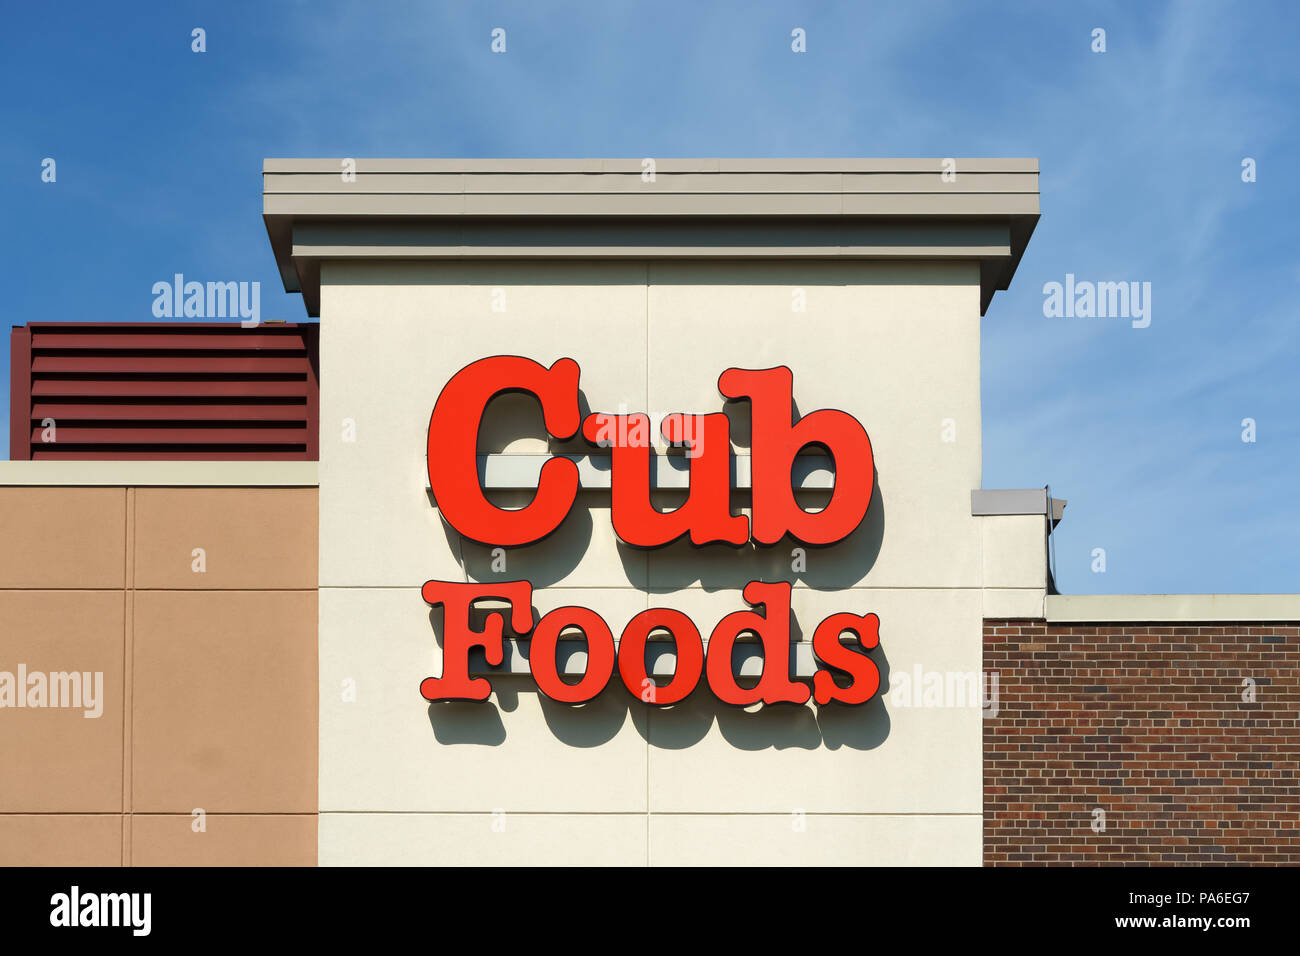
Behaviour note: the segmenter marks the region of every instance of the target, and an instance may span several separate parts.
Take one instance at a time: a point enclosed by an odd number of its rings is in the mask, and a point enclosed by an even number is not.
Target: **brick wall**
[[[1065,625],[1028,620],[987,620],[984,626],[984,668],[999,673],[998,713],[984,721],[984,861],[986,865],[1229,864],[1300,864],[1300,723],[1300,624],[1289,623]],[[1243,679],[1254,680],[1255,702],[1243,701]],[[1095,809],[1104,811],[1104,831],[1094,831]]]

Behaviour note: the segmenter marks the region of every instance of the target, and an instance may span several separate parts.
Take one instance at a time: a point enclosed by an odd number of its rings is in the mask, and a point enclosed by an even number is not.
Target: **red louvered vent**
[[[11,459],[126,460],[318,460],[318,325],[273,323],[246,330],[237,323],[33,323],[11,329]]]

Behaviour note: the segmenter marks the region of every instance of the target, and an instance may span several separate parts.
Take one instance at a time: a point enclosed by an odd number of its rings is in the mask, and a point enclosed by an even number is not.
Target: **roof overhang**
[[[1049,499],[1047,488],[1034,489],[976,489],[971,492],[971,516],[1000,516],[1033,515],[1047,517],[1050,509],[1053,530],[1061,520],[1068,500],[1054,497]]]
[[[984,314],[996,290],[1007,289],[1039,216],[1037,159],[664,159],[656,161],[653,178],[643,174],[643,160],[483,159],[358,159],[353,168],[343,159],[267,159],[264,163],[264,219],[286,292],[302,292],[308,315],[319,316],[321,262],[332,259],[849,259],[978,261],[980,268],[980,312]]]
[[[1129,595],[1047,595],[1045,602],[1045,618],[1049,623],[1110,624],[1215,623],[1300,622],[1300,594],[1133,594]],[[1280,644],[1288,640],[1283,636],[1268,634],[1258,638],[1266,642],[1271,639]]]

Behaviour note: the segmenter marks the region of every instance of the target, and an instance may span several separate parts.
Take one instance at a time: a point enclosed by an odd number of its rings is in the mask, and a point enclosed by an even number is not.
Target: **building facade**
[[[1065,505],[1044,491],[981,488],[980,322],[996,291],[1008,287],[1039,215],[1036,160],[958,160],[954,179],[940,160],[413,161],[267,160],[263,213],[283,282],[321,322],[308,347],[301,425],[268,418],[186,461],[123,450],[100,462],[53,454],[41,434],[48,403],[24,395],[27,457],[0,472],[7,545],[0,594],[13,638],[0,668],[105,673],[102,722],[68,709],[11,709],[0,760],[25,770],[0,787],[3,862],[390,864],[961,864],[1128,862],[1295,862],[1296,650],[1300,604],[1294,596],[1068,600],[1053,594],[1046,543]],[[639,478],[646,507],[739,518],[735,541],[699,529],[636,512]],[[258,454],[248,445],[291,426],[312,434],[291,452]],[[573,484],[559,520],[520,530],[567,478]],[[192,411],[146,425],[192,450]],[[664,707],[654,696],[694,666],[694,691]],[[862,703],[842,703],[851,670],[880,684]],[[53,368],[29,328],[28,385]],[[679,414],[702,443],[670,442],[660,424]],[[450,682],[458,672],[491,685],[483,700]],[[775,474],[798,506],[779,525]],[[133,360],[98,374],[114,381],[152,367]],[[236,383],[273,373],[225,367]],[[649,470],[635,473],[636,450],[650,444]],[[561,684],[591,689],[574,704]]]

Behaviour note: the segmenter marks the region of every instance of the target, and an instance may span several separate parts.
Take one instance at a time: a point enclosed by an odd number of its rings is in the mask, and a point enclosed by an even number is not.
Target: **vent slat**
[[[33,351],[73,349],[155,350],[227,350],[304,351],[302,337],[290,334],[262,333],[240,330],[225,334],[144,333],[140,332],[115,333],[65,332],[43,331],[32,334]]]
[[[304,380],[289,381],[196,379],[172,380],[76,380],[47,379],[33,383],[32,394],[40,397],[63,396],[164,397],[187,398],[214,397],[301,397],[308,393],[308,383]]]
[[[210,427],[198,425],[187,428],[115,425],[110,427],[55,427],[55,436],[59,444],[72,444],[143,445],[208,443],[217,444],[280,444],[305,442],[306,428],[264,427],[240,428]],[[46,444],[42,439],[43,427],[34,427],[31,432],[32,445]]]
[[[295,373],[306,374],[310,367],[308,357],[250,356],[163,356],[123,354],[119,355],[34,355],[32,362],[32,375],[47,373],[110,373],[127,375],[141,373]]]
[[[255,460],[316,460],[308,457],[304,446],[300,444],[284,446],[267,446],[254,450],[241,449],[235,450],[213,447],[135,447],[120,449],[108,449],[96,446],[60,448],[50,445],[32,447],[33,460],[79,460],[83,461],[102,460],[132,461],[155,460],[228,460],[250,461]]]
[[[287,421],[306,422],[306,406],[304,402],[293,404],[196,404],[187,402],[172,404],[116,404],[112,403],[86,404],[38,403],[33,406],[31,416],[34,423],[50,417],[56,421],[144,421],[148,420],[195,421]]]

